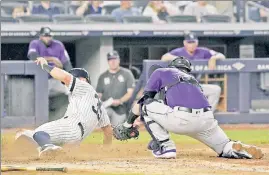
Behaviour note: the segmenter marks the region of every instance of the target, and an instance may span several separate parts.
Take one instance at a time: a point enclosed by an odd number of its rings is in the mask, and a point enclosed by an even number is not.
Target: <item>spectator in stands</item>
[[[188,4],[192,3],[192,1],[166,1],[164,2],[169,2],[175,7],[178,9],[179,9],[180,13],[184,13],[183,12],[185,8]]]
[[[102,7],[100,6],[102,2],[103,1],[83,1],[85,2],[81,4],[76,10],[76,15],[81,16],[86,16],[92,14],[102,14]]]
[[[126,1],[121,1],[120,6],[119,8],[113,10],[111,15],[115,17],[118,23],[119,22],[123,22],[123,17],[126,16],[134,16],[141,15],[141,14],[137,8],[133,7],[132,6],[132,1],[128,1],[130,0]]]
[[[117,51],[112,52],[107,54],[109,69],[99,76],[98,82],[96,91],[97,91],[103,103],[107,110],[108,114],[110,118],[110,121],[113,126],[117,126],[118,124],[123,123],[126,118],[127,109],[127,105],[128,101],[132,95],[135,84],[134,77],[131,71],[127,69],[120,67],[120,59],[119,55]]]
[[[62,42],[57,40],[52,39],[51,29],[47,27],[42,27],[40,31],[40,35],[39,39],[36,39],[30,42],[28,54],[28,58],[32,60],[36,60],[36,58],[41,57],[43,57],[48,61],[49,65],[53,65],[64,70],[68,71],[73,68],[72,67],[69,56]],[[64,85],[60,82],[50,77],[49,82],[49,96],[52,97],[68,92]]]
[[[197,1],[192,3],[191,3],[186,6],[183,13],[185,15],[192,15],[196,16],[200,19],[201,16],[205,15],[218,14],[217,8],[212,5],[209,4],[205,1]]]
[[[20,17],[21,16],[30,15],[30,11],[29,8],[26,8],[22,6],[20,7],[16,7],[13,9],[12,16],[14,18]]]
[[[174,15],[178,15],[181,14],[180,8],[176,5],[173,3],[172,2],[174,1],[163,1],[163,3],[165,7],[167,10],[167,11],[170,16]],[[177,2],[176,0],[175,2]]]
[[[150,1],[147,7],[144,9],[143,16],[151,16],[152,18],[154,23],[166,23],[166,18],[169,14],[167,10],[167,9],[162,1]]]
[[[183,56],[189,59],[190,60],[208,60],[208,68],[213,71],[216,67],[216,60],[223,59],[225,59],[225,56],[221,53],[219,53],[213,50],[207,49],[209,48],[198,47],[198,39],[195,35],[194,33],[189,33],[191,34],[186,35],[183,44],[184,42],[184,47],[180,48],[177,48],[162,56],[162,60],[165,61],[169,61],[173,60],[176,56]],[[217,85],[210,84],[201,84],[202,87],[206,96],[208,97],[209,102],[212,107],[213,110],[215,110],[218,104],[221,92],[221,88]]]
[[[50,1],[41,1],[41,4],[38,6],[34,6],[32,10],[32,14],[42,14],[50,16],[51,19],[53,15],[55,15],[60,14],[60,9],[57,7],[53,6]]]
[[[263,9],[260,9],[259,13],[260,12],[261,21],[265,22],[269,22],[268,18],[269,20],[269,12]],[[269,1],[262,1],[258,3],[261,3],[259,4],[265,7],[266,9],[267,7],[269,11],[269,4]]]

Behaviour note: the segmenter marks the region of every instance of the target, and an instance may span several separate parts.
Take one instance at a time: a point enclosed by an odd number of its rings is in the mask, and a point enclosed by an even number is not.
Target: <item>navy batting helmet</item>
[[[169,63],[168,67],[174,67],[180,69],[184,69],[188,72],[191,72],[191,64],[189,60],[187,58],[180,56],[181,57],[177,57]]]
[[[68,72],[74,76],[74,77],[81,78],[85,78],[90,85],[91,83],[90,77],[88,73],[85,69],[81,68],[74,68],[72,69]]]

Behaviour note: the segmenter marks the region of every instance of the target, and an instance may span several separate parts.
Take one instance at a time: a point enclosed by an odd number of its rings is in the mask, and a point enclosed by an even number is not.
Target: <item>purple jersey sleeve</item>
[[[145,87],[144,91],[150,91],[159,92],[162,86],[161,75],[159,74],[161,74],[160,70],[157,70],[153,72],[148,81]]]
[[[35,52],[39,54],[38,49],[38,45],[39,45],[37,40],[34,40],[30,42],[28,52],[28,56],[31,52]]]
[[[62,63],[63,64],[70,60],[69,54],[67,52],[63,44],[64,43],[59,42],[60,46],[59,45],[60,49],[59,48],[60,52],[60,56],[59,59]]]
[[[172,54],[171,55],[177,56],[181,56],[182,48],[177,48],[175,49],[174,49],[168,53]]]
[[[211,50],[207,48],[203,48],[203,50],[202,50],[204,53],[204,59],[209,59],[213,56],[217,54],[217,52],[213,50]]]

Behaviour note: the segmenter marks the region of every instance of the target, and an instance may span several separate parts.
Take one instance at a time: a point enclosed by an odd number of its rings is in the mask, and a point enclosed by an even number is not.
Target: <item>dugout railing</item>
[[[207,70],[207,61],[193,61],[193,73],[198,74],[205,74],[205,76],[200,80],[209,83],[222,83],[223,90],[220,101],[219,111],[215,116],[219,123],[269,123],[269,111],[258,112],[251,110],[251,102],[254,100],[264,100],[264,106],[269,105],[269,96],[263,90],[259,91],[256,83],[259,79],[259,74],[269,72],[269,63],[268,59],[229,59],[217,62],[217,69],[213,71]],[[37,126],[49,120],[48,115],[48,77],[47,73],[43,71],[34,63],[30,61],[1,61],[1,127],[7,128],[31,126]],[[8,99],[5,99],[13,102],[10,109],[22,115],[13,116],[3,112],[5,112],[4,101],[5,91],[6,88],[10,88]],[[23,83],[17,83],[18,79],[13,79],[14,86],[6,86],[5,88],[6,82],[5,77],[20,76],[20,78],[27,77],[32,75],[31,81],[33,81],[32,85],[26,83],[26,79],[22,80]],[[156,60],[145,60],[143,65],[145,74],[148,74],[148,68],[154,64],[159,64],[165,66],[167,63]],[[32,108],[33,115],[23,115],[28,108]],[[28,88],[28,94],[25,92]]]

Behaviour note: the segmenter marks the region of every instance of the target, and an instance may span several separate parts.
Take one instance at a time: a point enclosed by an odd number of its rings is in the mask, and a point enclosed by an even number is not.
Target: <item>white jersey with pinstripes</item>
[[[83,140],[86,137],[97,127],[102,127],[106,126],[110,124],[109,118],[105,109],[102,105],[100,100],[95,90],[89,83],[85,82],[73,77],[68,87],[71,93],[69,97],[69,104],[66,112],[64,117],[58,120],[47,123],[39,127],[34,131],[45,131],[50,135],[52,143],[57,144],[62,144],[76,142]]]

